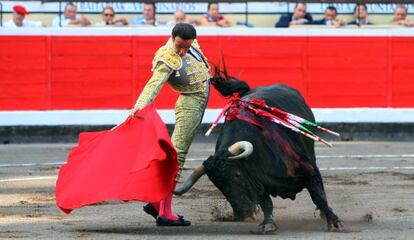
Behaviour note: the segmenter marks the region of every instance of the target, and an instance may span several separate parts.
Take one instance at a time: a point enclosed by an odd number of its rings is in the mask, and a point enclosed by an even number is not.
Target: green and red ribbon
[[[278,108],[267,105],[263,99],[241,100],[239,94],[235,93],[232,96],[210,128],[205,134],[207,137],[225,114],[227,118],[225,119],[230,120],[235,117],[243,120],[247,120],[238,114],[232,114],[231,118],[227,113],[231,109],[237,109],[241,107],[259,116],[265,117],[270,121],[288,128],[293,131],[301,134],[315,141],[318,141],[323,143],[332,148],[332,144],[328,142],[311,131],[307,127],[314,127],[319,130],[339,137],[339,133],[333,131],[323,127],[315,123],[290,113],[284,111]]]

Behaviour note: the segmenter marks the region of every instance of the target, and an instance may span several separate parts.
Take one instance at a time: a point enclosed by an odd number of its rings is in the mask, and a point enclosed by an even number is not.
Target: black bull
[[[236,118],[230,121],[225,120],[217,142],[214,155],[210,156],[184,183],[181,187],[175,190],[175,194],[182,194],[189,190],[199,177],[205,173],[218,189],[222,192],[233,208],[235,219],[243,219],[253,214],[258,203],[264,214],[264,220],[259,226],[259,231],[263,233],[276,231],[277,227],[273,219],[273,203],[269,195],[285,198],[295,199],[296,194],[306,188],[309,192],[313,202],[321,212],[322,216],[326,218],[329,230],[339,230],[343,228],[342,223],[328,205],[321,175],[317,166],[314,149],[314,141],[277,124],[271,122],[246,110],[241,109],[238,113],[260,124],[265,127],[259,127],[246,121]],[[228,96],[235,92],[239,92],[242,100],[250,100],[254,98],[259,98],[265,100],[267,104],[314,122],[314,115],[298,91],[285,85],[280,84],[264,87],[260,87],[250,90],[247,84],[234,78],[227,80],[216,74],[213,84],[222,95]]]

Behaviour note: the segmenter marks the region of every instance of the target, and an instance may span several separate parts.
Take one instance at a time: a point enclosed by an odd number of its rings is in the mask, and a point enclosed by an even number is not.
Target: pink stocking
[[[159,212],[159,216],[166,218],[170,220],[174,220],[175,221],[179,219],[177,215],[173,214],[172,207],[172,202],[173,194],[171,193],[169,193],[166,198],[160,201]]]

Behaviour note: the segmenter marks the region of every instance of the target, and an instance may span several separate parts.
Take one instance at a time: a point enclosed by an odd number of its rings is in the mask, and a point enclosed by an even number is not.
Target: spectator
[[[133,19],[133,23],[134,25],[145,26],[145,25],[154,26],[164,25],[165,23],[160,22],[156,20],[156,6],[154,2],[148,2],[143,4],[143,12],[142,17],[136,17]]]
[[[372,25],[372,23],[367,20],[368,14],[367,8],[366,4],[360,3],[359,3],[355,6],[354,11],[354,15],[356,19],[355,20],[348,23],[350,25],[359,25],[357,26],[366,25]]]
[[[202,26],[212,26],[227,27],[231,27],[231,22],[222,15],[220,14],[219,10],[219,6],[217,2],[211,2],[209,3],[208,4],[208,12],[199,20],[198,24]]]
[[[102,21],[98,23],[96,23],[96,26],[124,26],[128,25],[128,20],[127,22],[126,18],[120,17],[122,18],[113,18],[115,17],[115,13],[114,9],[110,6],[105,6],[107,7],[104,7],[101,14],[102,16]]]
[[[174,14],[174,20],[173,20],[169,22],[168,23],[169,26],[175,26],[175,24],[180,23],[188,23],[186,16],[186,14],[181,10],[177,10]]]
[[[408,11],[406,7],[402,5],[400,5],[395,8],[394,13],[393,24],[396,25],[410,27],[414,27],[414,21],[412,20],[407,19],[407,17]]]
[[[14,28],[23,27],[42,27],[42,23],[39,21],[31,21],[25,20],[26,15],[30,14],[29,13],[23,6],[19,5],[14,5],[13,8],[13,12],[12,19],[11,19],[7,22],[4,25],[4,27]]]
[[[295,6],[294,11],[293,13],[289,13],[285,15],[282,15],[279,20],[276,24],[275,27],[288,27],[292,25],[312,24],[313,22],[312,16],[308,13],[307,12],[307,7],[306,3],[302,2],[298,2]]]
[[[91,23],[85,16],[81,15],[77,15],[77,9],[76,5],[70,2],[68,3],[67,3],[64,10],[63,17],[61,16],[56,16],[53,20],[52,25],[53,27],[57,27],[62,26],[62,27],[71,26],[87,26],[91,25]]]
[[[318,25],[323,25],[339,27],[346,25],[346,23],[344,20],[340,19],[337,18],[337,10],[336,8],[332,6],[328,6],[325,11],[324,16],[324,18],[320,20],[313,21],[313,24]]]

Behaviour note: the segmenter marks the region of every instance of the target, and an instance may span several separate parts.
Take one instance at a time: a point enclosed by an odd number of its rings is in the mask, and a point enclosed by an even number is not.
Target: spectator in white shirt
[[[174,18],[173,20],[168,22],[167,25],[170,26],[174,26],[178,23],[188,23],[186,16],[186,14],[181,10],[177,10],[174,14]]]
[[[406,7],[402,5],[399,5],[395,8],[394,13],[393,24],[396,25],[408,27],[414,27],[414,20],[407,19],[408,11]]]
[[[25,27],[42,27],[42,23],[39,21],[31,21],[25,20],[26,15],[30,14],[29,13],[26,9],[26,8],[20,5],[16,5],[14,6],[13,7],[13,12],[12,19],[11,19],[7,22],[4,25],[4,27],[14,28]]]
[[[85,16],[81,15],[77,15],[77,6],[70,2],[66,4],[64,11],[63,16],[56,16],[53,20],[52,26],[54,27],[58,27],[63,26],[61,27],[72,26],[83,26],[83,27],[91,25],[91,23]]]

